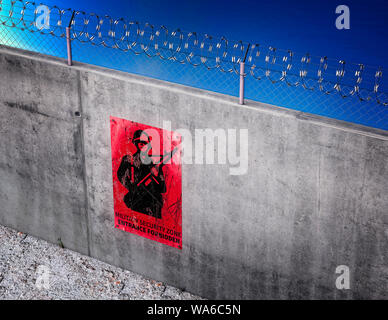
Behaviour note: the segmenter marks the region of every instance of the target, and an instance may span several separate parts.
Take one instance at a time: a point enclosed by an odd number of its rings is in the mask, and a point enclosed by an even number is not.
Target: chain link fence
[[[270,104],[381,129],[388,130],[388,111],[387,82],[383,82],[383,72],[380,68],[321,57],[247,43],[220,38],[215,38],[209,35],[135,22],[55,7],[50,7],[21,0],[0,0],[0,44],[50,55],[62,58],[67,58],[66,26],[70,29],[69,38],[71,42],[73,60],[146,76],[234,96],[239,96],[240,76],[241,64],[244,64],[245,98]]]

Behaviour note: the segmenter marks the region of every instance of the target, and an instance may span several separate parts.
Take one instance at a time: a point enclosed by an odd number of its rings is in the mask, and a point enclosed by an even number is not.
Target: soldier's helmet
[[[133,135],[132,141],[137,147],[138,143],[143,142],[144,144],[148,144],[151,142],[151,138],[150,137],[145,131],[141,130],[136,130]]]

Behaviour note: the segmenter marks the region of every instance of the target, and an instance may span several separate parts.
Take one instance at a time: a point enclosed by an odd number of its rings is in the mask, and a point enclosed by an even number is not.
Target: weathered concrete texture
[[[79,97],[84,144],[89,244],[90,253],[93,257],[209,298],[261,299],[265,298],[296,299],[304,298],[365,299],[388,298],[388,133],[249,101],[247,106],[239,106],[234,98],[95,67],[77,64],[71,69],[53,59],[36,57],[23,52],[24,59],[2,51],[1,56],[42,67],[39,80],[43,83],[48,70],[57,74],[79,72],[80,78],[79,96],[76,90],[68,89],[68,96]],[[109,116],[115,116],[158,127],[162,126],[164,120],[171,120],[173,129],[233,128],[249,130],[249,170],[247,175],[231,176],[226,165],[183,165],[183,247],[182,251],[115,229],[113,225],[113,206]],[[335,270],[338,265],[349,265],[351,275],[350,290],[340,291],[335,288]],[[0,204],[12,207],[24,205],[24,199],[3,197]],[[18,219],[23,219],[28,212],[21,209],[16,212]],[[12,186],[7,182],[15,180],[16,173],[7,180],[5,196]],[[87,231],[72,231],[72,237],[85,235]],[[68,133],[64,132],[58,139],[58,145],[62,143]],[[44,236],[46,230],[38,228],[34,234]],[[51,214],[45,211],[41,214],[35,209],[34,214],[44,217]],[[8,156],[3,163],[13,163],[13,156]],[[51,215],[61,215],[59,206]],[[9,217],[2,217],[6,224]],[[5,130],[13,130],[6,125]]]
[[[0,178],[0,223],[37,236],[55,243],[59,237],[69,248],[88,254],[83,165],[81,130],[81,119],[74,116],[75,112],[79,110],[78,87],[78,72],[69,68],[47,68],[46,63],[9,55],[0,54]]]
[[[60,299],[72,300],[77,299],[138,300],[142,299],[185,300],[202,299],[201,298],[154,280],[148,279],[129,271],[121,269],[92,258],[47,242],[29,235],[11,229],[6,227],[0,226],[0,279],[0,300],[17,299],[23,300]]]

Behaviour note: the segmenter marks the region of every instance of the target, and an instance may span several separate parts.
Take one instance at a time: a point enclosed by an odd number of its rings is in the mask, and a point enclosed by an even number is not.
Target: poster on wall
[[[181,158],[181,137],[178,133],[115,117],[110,117],[111,131],[111,143],[115,228],[141,236],[182,250],[182,183]]]

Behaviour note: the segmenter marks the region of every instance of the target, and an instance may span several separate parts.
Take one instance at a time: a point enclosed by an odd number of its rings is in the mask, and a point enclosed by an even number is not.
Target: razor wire
[[[292,87],[302,87],[308,91],[319,91],[326,95],[337,94],[343,98],[354,96],[361,101],[372,101],[384,106],[388,106],[387,93],[381,90],[383,72],[382,69],[361,64],[347,63],[343,60],[330,59],[325,56],[315,56],[308,54],[300,54],[295,52],[241,41],[230,40],[225,37],[214,37],[210,35],[193,32],[187,32],[181,29],[130,21],[123,18],[116,19],[108,15],[103,15],[45,5],[23,0],[0,0],[0,24],[6,26],[32,32],[36,32],[62,38],[66,37],[65,27],[69,26],[71,30],[71,40],[119,50],[123,52],[131,52],[137,55],[143,54],[148,57],[158,57],[163,60],[168,60],[183,64],[189,64],[195,67],[203,66],[209,70],[218,70],[225,73],[234,73],[240,76],[240,64],[245,63],[246,73],[242,76],[249,76],[257,80],[267,79],[274,84],[283,82]],[[37,22],[40,17],[42,7],[47,8],[49,19],[49,29],[43,23],[39,29]]]

